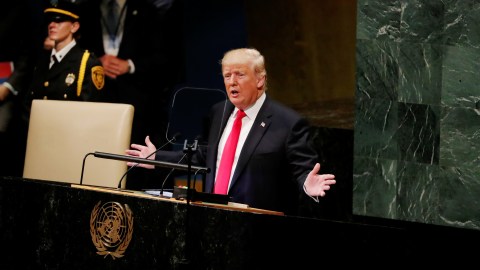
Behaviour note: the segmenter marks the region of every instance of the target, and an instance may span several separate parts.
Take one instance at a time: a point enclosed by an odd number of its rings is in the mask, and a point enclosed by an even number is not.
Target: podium
[[[386,261],[396,266],[436,258],[445,262],[450,260],[460,263],[475,259],[476,249],[471,249],[467,243],[476,243],[480,238],[480,231],[407,223],[388,225],[324,220],[290,216],[261,209],[247,209],[197,202],[187,206],[183,200],[165,199],[132,191],[10,177],[0,177],[0,239],[4,250],[0,255],[0,269],[279,269],[292,264],[296,269],[324,265],[346,266],[350,265],[381,266]],[[189,224],[184,225],[186,210],[189,210]]]

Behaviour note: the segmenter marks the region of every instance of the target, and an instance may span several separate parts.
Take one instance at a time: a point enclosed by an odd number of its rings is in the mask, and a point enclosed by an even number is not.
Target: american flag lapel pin
[[[259,125],[261,125],[261,127],[265,127],[266,124],[263,122]]]

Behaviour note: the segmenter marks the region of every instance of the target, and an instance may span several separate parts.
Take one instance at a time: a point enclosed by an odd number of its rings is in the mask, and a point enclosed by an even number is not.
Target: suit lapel
[[[264,135],[268,129],[271,123],[273,114],[270,109],[270,103],[268,97],[264,103],[258,114],[252,127],[247,137],[240,154],[234,174],[231,181],[231,188],[236,183],[239,176],[244,169]]]
[[[224,129],[225,129],[227,122],[234,110],[234,107],[232,103],[228,103],[226,110],[226,113],[222,115],[221,124],[219,130],[223,130],[222,131],[217,138],[217,140],[218,141],[214,142],[218,152],[218,145],[220,141],[220,139]]]

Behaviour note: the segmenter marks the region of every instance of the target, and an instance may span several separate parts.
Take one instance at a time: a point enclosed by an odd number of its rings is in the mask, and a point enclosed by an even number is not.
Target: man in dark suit
[[[144,0],[131,1],[127,0],[92,0],[81,3],[82,13],[90,19],[82,24],[83,33],[80,42],[84,48],[91,50],[99,57],[105,70],[106,78],[106,95],[104,101],[108,102],[133,104],[135,113],[132,131],[132,142],[142,142],[146,134],[165,134],[164,130],[156,130],[164,127],[168,120],[166,116],[169,97],[167,82],[169,81],[167,55],[173,52],[167,50],[167,44],[176,42],[165,38],[167,27],[173,27],[165,24],[164,18],[150,1]],[[157,125],[150,125],[151,121],[155,121]]]
[[[170,5],[167,10],[160,9],[155,1],[147,0],[89,0],[82,3],[82,14],[91,18],[82,25],[82,37],[80,41],[82,46],[92,51],[99,56],[105,71],[106,76],[105,91],[106,95],[103,101],[107,102],[132,104],[135,109],[131,138],[132,143],[141,143],[147,134],[151,135],[154,141],[165,141],[165,133],[168,120],[168,102],[170,98],[170,87],[176,79],[175,70],[177,70],[169,59],[177,57],[173,48],[179,41],[169,38],[172,29],[178,27],[173,23],[169,23],[170,15]],[[127,188],[135,190],[145,188],[153,188],[159,182],[149,180],[156,177],[156,172],[148,172],[136,170],[129,173],[128,178],[136,181],[126,181]],[[180,63],[177,58],[175,62]]]
[[[237,147],[234,151],[232,174],[226,177],[226,189],[231,201],[248,205],[252,207],[279,211],[289,214],[297,213],[297,205],[300,194],[309,196],[318,202],[318,196],[324,196],[326,191],[336,182],[333,174],[317,174],[320,169],[317,154],[310,144],[308,122],[295,111],[268,98],[265,92],[267,80],[264,58],[256,49],[241,48],[227,52],[222,60],[222,73],[229,100],[224,108],[224,104],[217,104],[213,109],[207,148],[196,153],[192,161],[198,164],[205,164],[212,170],[206,177],[205,192],[223,193],[217,187],[221,181],[220,173],[223,161],[223,154],[227,151],[228,137],[240,112],[247,114],[243,117]],[[126,151],[128,155],[145,158],[155,151],[155,147],[147,136],[146,146],[134,144]],[[180,153],[158,151],[155,158],[163,161],[178,162]],[[152,168],[151,165],[140,164],[146,168]],[[129,166],[135,165],[128,162]]]

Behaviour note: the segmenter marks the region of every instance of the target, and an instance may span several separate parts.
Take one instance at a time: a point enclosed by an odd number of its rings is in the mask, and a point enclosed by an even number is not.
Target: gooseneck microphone
[[[146,159],[150,158],[152,156],[169,144],[173,144],[177,139],[177,138],[181,136],[182,135],[178,132],[174,134],[173,137],[164,144],[158,148],[153,152],[146,157],[144,158]],[[140,163],[137,163],[129,168],[123,175],[119,181],[117,188],[121,188],[121,185],[123,180],[128,173],[133,169],[140,165]]]

